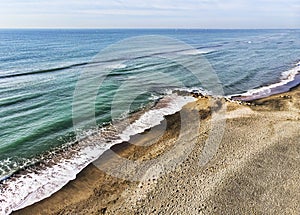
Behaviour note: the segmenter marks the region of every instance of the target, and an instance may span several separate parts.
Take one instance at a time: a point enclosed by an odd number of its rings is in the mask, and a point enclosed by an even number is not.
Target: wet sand
[[[116,170],[121,167],[110,153],[103,154],[97,162],[101,169],[91,164],[80,173],[75,180],[70,182],[58,192],[44,200],[13,214],[300,214],[300,168],[300,86],[289,92],[246,103],[236,102],[222,99],[221,105],[213,101],[213,109],[208,98],[200,98],[196,101],[185,106],[182,110],[188,113],[197,113],[200,119],[200,126],[187,126],[184,131],[184,135],[189,138],[183,143],[185,147],[192,149],[169,171],[163,171],[150,178],[141,176],[141,181],[132,181],[115,177],[101,171],[108,166],[115,166]],[[176,148],[177,140],[181,137],[182,117],[178,113],[166,117],[165,121],[150,132],[146,131],[143,135],[132,137],[130,141],[115,146],[111,149],[120,156],[132,161],[143,162],[154,160],[167,154],[164,159],[172,159],[178,155],[166,152]],[[226,114],[222,116],[226,121],[225,130],[216,154],[205,165],[201,165],[201,161],[210,133],[212,117],[212,113],[222,111],[226,106]],[[155,134],[161,130],[165,122],[167,126],[162,137]],[[193,114],[187,114],[185,120],[194,121]],[[151,170],[142,172],[147,175]],[[136,173],[128,171],[128,175]],[[178,154],[183,152],[178,150]]]

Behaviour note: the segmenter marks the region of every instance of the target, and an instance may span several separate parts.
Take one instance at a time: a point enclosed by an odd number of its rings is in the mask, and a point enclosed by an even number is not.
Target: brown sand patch
[[[300,158],[299,136],[300,124],[299,87],[290,92],[254,101],[249,105],[226,101],[228,108],[226,129],[218,152],[206,166],[199,166],[199,157],[209,133],[210,112],[219,108],[220,104],[214,104],[211,109],[207,97],[183,107],[191,111],[198,111],[201,119],[201,126],[198,131],[191,127],[188,132],[193,132],[197,134],[197,138],[190,140],[196,144],[189,156],[172,171],[154,180],[139,182],[130,182],[107,175],[92,165],[90,165],[79,174],[77,178],[51,197],[15,213],[16,214],[170,214],[299,214],[300,191],[299,182],[300,174],[299,170]],[[180,127],[180,121],[177,114],[167,117],[167,132],[157,141],[154,136],[148,136],[146,131],[145,136],[135,139],[138,145],[126,143],[111,148],[117,153],[123,157],[133,160],[150,160],[165,153],[172,148]],[[110,162],[103,154],[104,162]],[[154,141],[154,144],[142,144]]]

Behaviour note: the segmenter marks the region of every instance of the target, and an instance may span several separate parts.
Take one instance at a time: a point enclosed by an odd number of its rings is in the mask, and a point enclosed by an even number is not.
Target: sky
[[[212,28],[300,28],[300,0],[0,0],[0,28],[203,28],[207,29]]]

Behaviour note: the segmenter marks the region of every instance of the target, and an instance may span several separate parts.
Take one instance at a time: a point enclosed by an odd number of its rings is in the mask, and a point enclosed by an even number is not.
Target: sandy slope
[[[187,150],[187,156],[175,165],[171,172],[161,171],[151,178],[145,177],[153,173],[151,168],[144,171],[145,176],[138,182],[133,182],[121,179],[108,175],[91,164],[79,174],[77,178],[51,197],[14,214],[300,214],[300,167],[300,98],[300,88],[291,92],[255,101],[250,104],[241,104],[223,100],[222,108],[226,107],[226,112],[223,116],[226,122],[224,135],[216,153],[208,163],[203,166],[201,162],[210,133],[211,119],[211,109],[207,98],[203,98],[184,107],[184,111],[197,112],[201,118],[199,128],[188,127],[183,131],[186,138],[179,141]],[[167,117],[167,129],[163,136],[157,139],[154,133],[131,139],[135,143],[147,143],[147,146],[138,146],[126,143],[113,147],[114,151],[123,157],[134,161],[143,162],[164,156],[165,160],[174,158],[183,152],[178,144],[181,122],[179,113]],[[117,162],[107,153],[102,156],[98,162],[99,165],[110,165]],[[220,108],[220,104],[214,104],[214,110],[218,112],[225,109]],[[191,114],[187,120],[193,121],[194,119]],[[135,174],[134,171],[127,174]]]

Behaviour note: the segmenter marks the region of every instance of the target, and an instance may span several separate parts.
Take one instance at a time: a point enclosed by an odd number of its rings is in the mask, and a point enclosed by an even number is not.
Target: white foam
[[[175,94],[170,94],[172,95],[168,95],[163,98],[160,102],[164,102],[163,100],[167,101],[167,102],[166,106],[158,109],[153,109],[145,113],[137,120],[133,123],[128,126],[119,136],[121,140],[126,141],[128,141],[132,135],[139,133],[141,133],[146,130],[150,128],[160,124],[164,119],[164,116],[173,114],[180,110],[185,105],[190,102],[195,101],[195,100],[196,99],[191,96],[178,96]]]
[[[75,156],[70,159],[66,159],[59,163],[38,171],[39,172],[32,172],[25,175],[21,175],[20,177],[15,177],[14,180],[8,180],[3,182],[1,189],[0,202],[0,214],[9,214],[13,211],[23,208],[48,197],[62,188],[66,184],[71,180],[75,179],[77,174],[85,167],[90,163],[96,159],[106,150],[111,146],[107,145],[103,147],[97,146],[91,147],[87,147],[82,150]]]
[[[107,144],[104,137],[83,139],[80,143],[84,146],[70,158],[66,159],[62,159],[59,163],[39,169],[38,171],[31,171],[26,174],[15,177],[11,181],[10,179],[3,181],[0,185],[1,192],[0,197],[0,214],[9,214],[14,211],[24,208],[50,196],[59,190],[71,180],[75,179],[78,173],[89,164],[96,160],[96,159],[113,145],[124,141],[128,141],[131,136],[144,131],[158,124],[163,120],[165,115],[173,114],[181,109],[186,104],[196,99],[190,96],[179,96],[172,94],[164,97],[160,102],[165,102],[163,107],[150,110],[141,115],[141,117],[123,130],[118,139],[109,144]]]
[[[213,49],[200,49],[202,50],[196,49],[190,49],[192,50],[188,50],[180,52],[182,55],[197,55],[206,54],[210,53],[214,51]]]
[[[253,96],[266,96],[270,94],[272,90],[273,89],[287,84],[295,79],[296,75],[298,75],[300,72],[300,62],[296,64],[295,67],[282,73],[281,76],[281,81],[270,85],[255,89],[250,90],[245,93],[236,95],[232,95],[229,97],[242,96],[246,96],[244,97]]]
[[[122,69],[127,67],[127,65],[126,64],[118,63],[119,64],[114,64],[106,66],[107,69]]]

